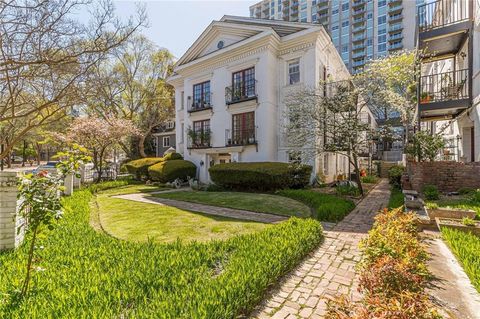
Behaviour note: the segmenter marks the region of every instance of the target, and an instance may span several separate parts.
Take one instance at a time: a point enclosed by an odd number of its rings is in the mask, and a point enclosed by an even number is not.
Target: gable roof
[[[198,38],[178,61],[177,66],[183,65],[218,51],[232,45],[237,44],[264,33],[265,35],[274,33],[281,38],[299,32],[314,28],[318,29],[321,26],[317,24],[305,23],[289,22],[277,20],[260,19],[234,16],[225,15],[218,21],[213,21],[202,33]],[[222,36],[230,39],[226,46],[220,49],[212,48],[212,42]]]

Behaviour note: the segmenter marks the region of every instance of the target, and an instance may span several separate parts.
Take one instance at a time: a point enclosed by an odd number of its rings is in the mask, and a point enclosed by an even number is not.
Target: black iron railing
[[[193,149],[210,148],[211,146],[211,134],[210,130],[206,130],[202,131],[196,131],[198,132],[190,131],[188,132],[187,147],[189,149]]]
[[[212,108],[212,98],[211,93],[208,93],[203,95],[204,96],[200,98],[196,98],[188,97],[187,104],[187,112],[190,112],[189,113],[203,110]]]
[[[225,132],[225,138],[226,138],[225,142],[226,146],[233,146],[248,145],[257,144],[256,132],[256,128],[254,127],[255,128],[241,129],[237,129],[231,130],[227,129]]]
[[[231,86],[225,88],[225,97],[227,105],[240,102],[257,98],[257,90],[256,88],[257,84],[257,80],[251,79],[253,80],[249,80],[235,83]]]
[[[438,102],[452,100],[465,99],[469,98],[469,69],[463,69],[455,71],[446,72],[421,76],[420,81],[420,104],[425,104],[433,102]]]
[[[460,0],[461,1],[443,0],[438,0],[418,6],[417,13],[419,31],[423,32],[442,27],[464,21],[470,19],[470,8],[469,10],[470,1]]]

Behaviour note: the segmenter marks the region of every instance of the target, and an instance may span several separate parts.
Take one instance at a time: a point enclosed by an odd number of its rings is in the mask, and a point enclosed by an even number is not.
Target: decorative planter
[[[437,218],[439,217],[435,218],[436,223],[439,229],[442,227],[452,228],[455,229],[465,232],[469,232],[475,235],[480,237],[480,221],[475,221],[475,225],[473,226],[468,226],[463,224],[461,219],[443,218]]]
[[[476,215],[476,212],[472,210],[466,210],[455,208],[449,208],[439,207],[437,208],[431,209],[425,208],[426,211],[428,216],[429,216],[430,220],[435,220],[436,218],[440,218],[461,219],[465,217],[467,217],[471,219],[474,219]]]

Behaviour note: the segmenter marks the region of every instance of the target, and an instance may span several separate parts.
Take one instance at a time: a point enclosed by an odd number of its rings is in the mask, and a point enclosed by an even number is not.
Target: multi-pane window
[[[163,147],[169,147],[170,145],[170,137],[166,136],[168,137],[163,137]]]
[[[378,19],[378,24],[385,24],[386,22],[386,15],[381,15],[383,16],[379,16]]]
[[[206,81],[198,84],[193,85],[193,103],[192,107],[193,109],[197,108],[201,108],[210,107],[210,81]]]
[[[194,140],[192,141],[195,145],[200,146],[206,146],[210,145],[210,120],[200,120],[202,121],[197,121],[193,122],[193,130],[194,134],[193,136]]]
[[[288,80],[290,85],[300,82],[300,64],[298,59],[296,60],[290,61],[288,64]]]
[[[236,114],[232,116],[232,139],[230,143],[242,145],[245,144],[252,144],[256,141],[255,134],[255,119],[254,112],[250,112],[246,113]]]
[[[342,27],[350,26],[349,25],[349,21],[347,20],[342,22]]]
[[[383,43],[378,45],[378,50],[379,52],[386,51],[386,43]]]
[[[386,5],[386,0],[379,0],[378,5],[378,7],[382,7]]]
[[[343,3],[342,6],[342,11],[347,11],[349,8],[349,3]]]
[[[255,71],[254,67],[247,69],[236,72],[232,74],[233,98],[236,99],[244,97],[250,97],[255,96]]]

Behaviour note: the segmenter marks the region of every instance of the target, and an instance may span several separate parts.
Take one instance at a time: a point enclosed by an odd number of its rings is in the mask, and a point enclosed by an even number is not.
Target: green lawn
[[[441,230],[443,237],[462,265],[466,273],[470,279],[473,285],[480,294],[480,238],[475,235],[446,227],[443,227]]]
[[[206,204],[215,206],[246,210],[264,213],[268,213],[286,216],[307,217],[311,216],[311,211],[309,207],[302,203],[292,199],[276,195],[236,192],[215,192],[193,191],[181,191],[154,195],[156,197]]]
[[[288,189],[279,191],[278,194],[293,199],[297,200],[311,207],[314,213],[313,217],[321,221],[334,222],[340,221],[356,207],[352,200],[342,198],[335,195],[327,194],[311,190],[297,189]]]
[[[388,205],[388,209],[392,209],[400,207],[403,205],[404,205],[404,195],[401,189],[398,188],[394,186],[392,186]]]
[[[107,195],[101,195],[97,197],[98,211],[101,225],[106,232],[117,238],[133,241],[146,241],[150,239],[156,242],[172,242],[178,239],[185,240],[207,241],[213,239],[223,239],[237,235],[250,233],[262,230],[270,226],[262,223],[214,216],[185,211],[174,207],[143,203],[110,197],[113,193],[111,192]],[[127,189],[123,189],[121,193],[127,193]]]
[[[320,223],[311,219],[292,218],[287,221],[267,227],[255,233],[202,243],[177,241],[173,243],[137,242],[120,240],[94,230],[89,223],[92,203],[96,200],[91,188],[77,191],[72,196],[64,198],[65,212],[64,217],[56,223],[53,230],[44,228],[38,240],[30,294],[26,298],[18,299],[18,290],[23,280],[29,238],[20,249],[0,253],[0,318],[166,318],[201,318],[224,319],[246,317],[264,297],[269,288],[294,267],[321,242],[323,237]],[[101,205],[128,205],[133,204],[100,198]],[[107,183],[94,187],[97,192],[120,184],[117,183]],[[139,216],[144,212],[134,211]],[[106,192],[111,194],[118,190]],[[155,218],[146,221],[151,223]]]

